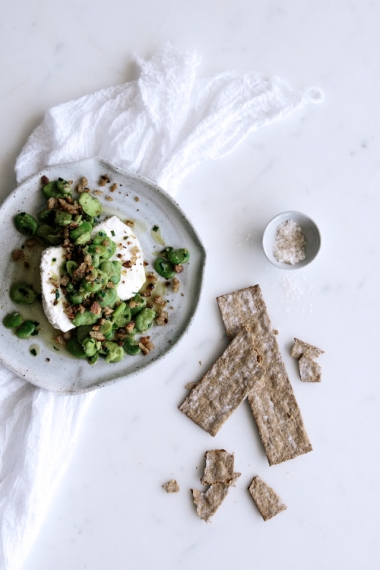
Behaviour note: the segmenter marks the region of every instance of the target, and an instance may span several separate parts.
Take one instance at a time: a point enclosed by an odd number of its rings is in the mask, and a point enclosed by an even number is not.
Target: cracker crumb
[[[180,491],[180,488],[177,481],[174,479],[170,481],[161,486],[167,493],[176,493]]]

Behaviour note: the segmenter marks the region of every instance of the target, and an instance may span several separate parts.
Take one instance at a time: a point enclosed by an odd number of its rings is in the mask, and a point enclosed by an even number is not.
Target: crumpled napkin
[[[278,78],[252,73],[229,71],[204,79],[196,79],[196,72],[202,58],[194,51],[181,52],[172,46],[167,46],[146,61],[136,58],[141,73],[139,79],[115,87],[111,87],[50,109],[28,140],[16,162],[16,174],[19,182],[48,165],[70,162],[92,156],[101,156],[122,167],[142,174],[155,181],[174,195],[182,179],[201,162],[222,157],[230,152],[252,131],[275,122],[308,103],[320,103],[323,99],[323,93],[316,88],[301,91],[292,89]],[[78,395],[61,395],[37,388],[16,377],[6,369],[0,369],[0,441],[2,453],[0,465],[0,569],[19,570],[40,528],[54,490],[67,465],[79,431],[81,422],[95,392]]]

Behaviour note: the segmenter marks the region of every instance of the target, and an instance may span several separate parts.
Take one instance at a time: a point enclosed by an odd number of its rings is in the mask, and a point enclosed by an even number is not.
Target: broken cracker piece
[[[262,365],[265,371],[260,381],[255,383],[248,394],[248,400],[270,465],[278,464],[313,450],[307,435],[299,408],[292,389],[271,323],[261,291],[260,286],[256,285],[217,298],[218,304],[228,337],[232,338],[239,333],[243,325],[248,325],[254,334],[254,343],[257,350],[262,356]]]
[[[301,381],[306,382],[321,382],[321,368],[319,364],[315,362],[305,353],[298,361]]]
[[[213,436],[215,436],[226,420],[246,397],[248,393],[263,374],[263,370],[258,360],[258,354],[254,346],[252,333],[247,328],[242,328],[223,353],[200,381],[196,385],[184,401],[179,407],[180,410],[201,427]]]
[[[249,488],[249,492],[257,507],[265,522],[266,521],[272,518],[281,512],[287,509],[287,507],[273,489],[266,484],[259,476],[255,476],[252,481]]]
[[[297,359],[299,359],[304,353],[311,358],[318,358],[322,354],[324,354],[324,351],[316,347],[298,339],[294,337],[295,343],[291,352],[291,356]]]
[[[230,487],[233,485],[238,477],[236,477],[229,483],[216,483],[210,486],[206,492],[201,492],[195,489],[191,489],[194,503],[197,508],[197,513],[199,517],[209,523],[210,518],[214,515],[227,495]]]
[[[237,479],[242,474],[234,472],[234,455],[222,449],[223,450],[217,450],[207,451],[205,455],[206,457],[206,463],[203,476],[200,482],[204,485],[212,485],[218,483],[224,483],[228,484]]]
[[[174,479],[163,485],[162,486],[163,489],[168,493],[176,493],[180,491],[180,488],[176,480]]]
[[[197,383],[193,381],[188,382],[185,386],[185,389],[190,390],[191,390],[195,387]]]

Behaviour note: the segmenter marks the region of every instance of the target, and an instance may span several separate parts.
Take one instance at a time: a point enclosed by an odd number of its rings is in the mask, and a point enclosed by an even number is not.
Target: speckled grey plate
[[[84,392],[132,375],[152,365],[171,350],[187,330],[193,318],[200,298],[206,254],[198,235],[176,202],[154,183],[144,177],[127,172],[102,159],[95,157],[78,162],[48,167],[23,183],[13,191],[0,208],[0,242],[2,254],[0,258],[0,318],[12,310],[18,310],[26,318],[30,318],[39,322],[41,331],[39,335],[27,340],[18,339],[10,330],[0,327],[0,362],[14,373],[35,385],[51,390],[68,393]],[[122,220],[131,219],[136,222],[134,230],[140,242],[150,269],[155,258],[155,253],[163,248],[152,239],[150,231],[154,225],[160,225],[165,243],[176,247],[185,247],[190,250],[191,260],[180,277],[181,287],[179,293],[169,293],[169,324],[162,327],[157,326],[150,330],[151,339],[156,347],[147,356],[125,357],[120,363],[108,364],[102,359],[94,366],[72,357],[54,342],[54,330],[47,321],[39,302],[29,306],[16,306],[9,298],[9,286],[18,279],[35,284],[36,289],[40,290],[39,277],[39,261],[41,250],[28,250],[30,269],[25,269],[22,262],[11,262],[12,249],[20,248],[24,240],[14,227],[13,218],[17,213],[25,211],[34,215],[45,206],[46,202],[42,195],[40,179],[43,174],[52,180],[60,177],[77,182],[81,176],[87,177],[91,189],[98,188],[97,183],[101,174],[108,174],[113,182],[118,183],[118,189],[111,194],[108,186],[99,189],[105,192],[99,197],[108,215],[118,215]],[[30,349],[35,346],[40,353],[36,356],[31,355]]]

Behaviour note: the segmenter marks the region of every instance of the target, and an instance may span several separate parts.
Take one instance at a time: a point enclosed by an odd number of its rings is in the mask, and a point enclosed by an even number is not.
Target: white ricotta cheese
[[[46,316],[52,326],[64,332],[68,331],[75,328],[71,321],[64,311],[63,302],[66,300],[59,288],[58,289],[60,296],[56,299],[56,289],[51,280],[58,281],[61,275],[61,265],[66,262],[65,255],[66,251],[64,247],[49,247],[42,253],[40,268],[41,273],[42,299],[43,308]]]
[[[116,286],[117,293],[121,300],[127,300],[140,290],[146,279],[145,275],[143,253],[139,242],[132,229],[121,221],[116,216],[112,216],[94,227],[91,235],[92,239],[101,230],[117,244],[116,253],[109,259],[119,261],[123,264],[130,261],[131,268],[122,267],[120,283]],[[48,248],[43,252],[40,265],[42,289],[42,301],[45,314],[52,325],[63,332],[67,332],[75,327],[64,311],[64,304],[65,298],[59,289],[60,295],[57,300],[56,289],[52,281],[59,280],[61,273],[61,267],[65,260],[65,248],[58,246]]]

